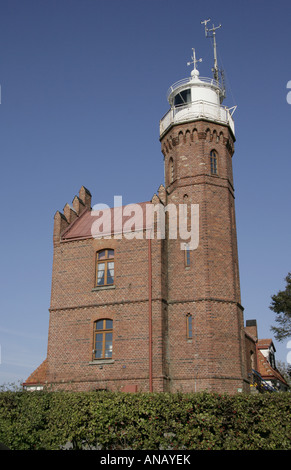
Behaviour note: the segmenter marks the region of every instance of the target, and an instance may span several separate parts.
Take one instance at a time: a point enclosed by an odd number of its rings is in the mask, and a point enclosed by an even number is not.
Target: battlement
[[[75,195],[71,205],[66,203],[63,209],[63,212],[57,211],[54,217],[54,224],[53,239],[54,245],[59,244],[61,237],[62,233],[86,210],[91,210],[91,200],[92,196],[89,190],[83,186],[82,186],[79,192],[79,196]]]

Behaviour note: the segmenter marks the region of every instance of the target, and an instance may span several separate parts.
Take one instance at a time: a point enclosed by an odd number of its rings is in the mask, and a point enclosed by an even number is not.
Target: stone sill
[[[92,361],[91,362],[90,360],[89,365],[100,365],[109,364],[113,364],[115,361],[111,359],[97,359]]]
[[[106,286],[101,286],[95,287],[91,290],[92,292],[96,291],[100,291],[105,290],[115,289],[115,285],[110,285]]]

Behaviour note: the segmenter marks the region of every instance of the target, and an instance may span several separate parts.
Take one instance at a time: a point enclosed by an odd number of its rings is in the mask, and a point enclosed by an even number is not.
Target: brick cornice
[[[176,189],[183,187],[198,185],[204,185],[204,184],[216,186],[228,189],[234,198],[234,188],[232,183],[229,178],[225,178],[220,176],[212,176],[208,174],[202,174],[190,176],[182,177],[175,179],[171,185],[167,187],[167,193],[170,194]],[[187,181],[185,184],[183,180]],[[182,180],[183,184],[180,183]]]
[[[87,308],[102,307],[110,306],[115,305],[129,304],[138,303],[145,303],[150,300],[146,298],[147,299],[129,300],[124,300],[118,301],[93,303],[89,304],[60,307],[50,308],[49,312],[59,311],[63,311]],[[162,297],[157,297],[152,299],[152,302],[160,301],[167,305],[176,304],[186,303],[205,302],[220,302],[234,304],[238,307],[243,311],[244,307],[238,302],[230,299],[208,298],[187,299],[169,300]]]

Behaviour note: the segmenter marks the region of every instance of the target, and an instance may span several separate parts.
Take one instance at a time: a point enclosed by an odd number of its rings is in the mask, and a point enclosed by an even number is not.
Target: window
[[[96,252],[96,287],[111,285],[115,284],[114,283],[114,249],[107,249]]]
[[[190,267],[190,251],[189,244],[186,244],[185,247],[184,254],[185,258],[184,259],[185,263],[185,267]]]
[[[192,339],[192,316],[191,314],[187,314],[186,319],[187,336],[187,339]]]
[[[217,167],[217,155],[215,151],[213,149],[210,153],[210,161],[211,173],[212,175],[216,175],[218,174]]]
[[[174,163],[172,158],[170,158],[169,163],[169,184],[173,183],[174,179]]]
[[[110,319],[102,319],[94,322],[94,359],[99,359],[112,358],[112,349],[113,327],[113,321]]]
[[[181,106],[187,103],[190,103],[191,101],[191,89],[187,89],[182,91],[175,96],[174,102],[174,106]]]
[[[269,354],[269,362],[272,368],[276,369],[275,357],[274,352],[270,351]]]

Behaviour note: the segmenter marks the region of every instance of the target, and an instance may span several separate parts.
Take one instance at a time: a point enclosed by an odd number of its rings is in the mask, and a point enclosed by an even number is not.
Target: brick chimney
[[[253,320],[246,320],[246,324],[245,331],[252,336],[257,340],[258,338],[257,326],[257,322],[254,318]]]

